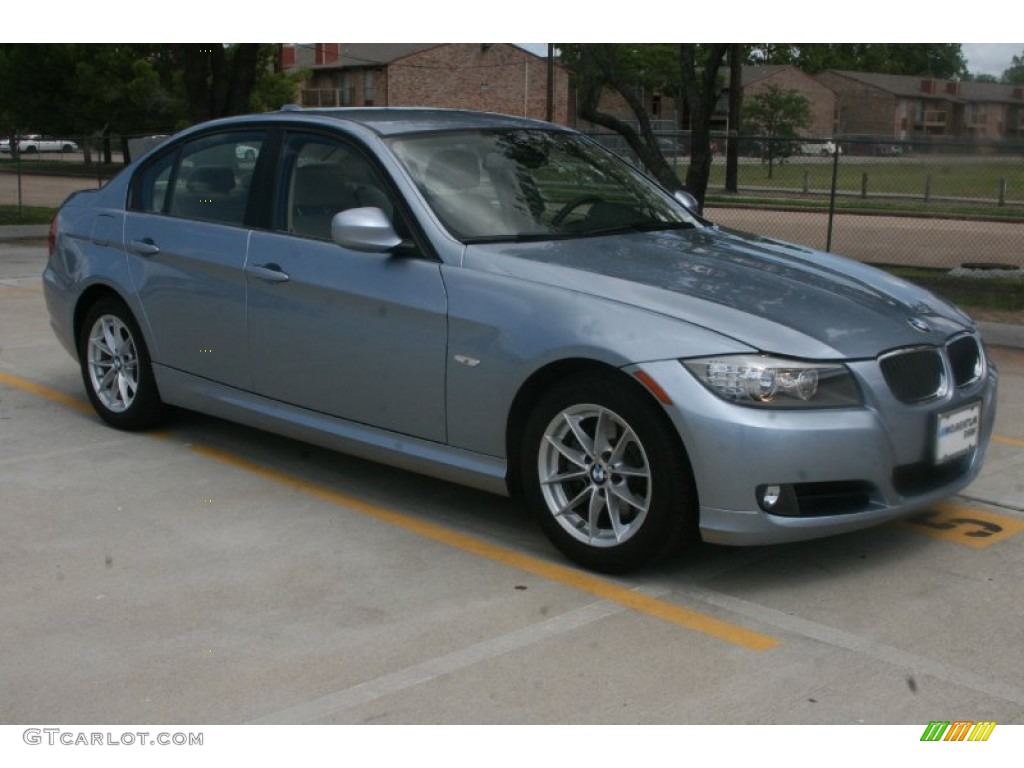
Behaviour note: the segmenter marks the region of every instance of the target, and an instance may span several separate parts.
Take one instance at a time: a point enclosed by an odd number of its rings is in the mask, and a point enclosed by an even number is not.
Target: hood
[[[972,327],[968,317],[927,291],[870,266],[803,247],[709,227],[690,230],[642,233],[525,243],[471,245],[467,248],[464,266],[564,288],[627,304],[701,326],[766,352],[814,359],[871,358],[887,350],[904,346],[943,343],[950,335]]]

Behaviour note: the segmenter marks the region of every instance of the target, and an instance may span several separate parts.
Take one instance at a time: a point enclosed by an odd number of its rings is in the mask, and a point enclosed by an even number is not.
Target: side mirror
[[[367,207],[344,210],[334,215],[331,222],[331,234],[334,242],[346,248],[362,252],[381,253],[389,251],[402,243],[402,239],[398,236],[386,214],[380,208]]]
[[[700,206],[696,198],[691,194],[684,190],[678,190],[673,193],[673,197],[686,208],[689,212],[700,215]]]

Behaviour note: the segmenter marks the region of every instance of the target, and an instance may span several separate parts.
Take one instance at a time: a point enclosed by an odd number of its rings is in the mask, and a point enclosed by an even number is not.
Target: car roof
[[[324,125],[355,124],[383,136],[455,130],[518,129],[570,130],[563,127],[538,120],[495,113],[456,109],[401,107],[362,107],[306,109],[289,105],[278,112],[248,115],[222,119],[193,127],[197,129],[217,123],[220,127],[265,121]]]
[[[495,113],[453,109],[395,107],[365,107],[359,108],[309,109],[291,109],[283,110],[276,114],[309,115],[332,120],[357,123],[381,135],[391,135],[439,130],[514,128],[551,128],[552,124],[532,119]]]

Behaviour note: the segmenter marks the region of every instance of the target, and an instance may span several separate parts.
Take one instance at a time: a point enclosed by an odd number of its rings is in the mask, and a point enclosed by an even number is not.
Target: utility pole
[[[554,115],[554,43],[547,43],[547,91],[546,120],[553,123]]]

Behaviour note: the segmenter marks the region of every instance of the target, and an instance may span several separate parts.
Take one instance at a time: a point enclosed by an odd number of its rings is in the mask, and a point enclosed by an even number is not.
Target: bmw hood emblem
[[[908,324],[915,330],[924,333],[931,331],[930,325],[924,320],[918,317],[911,316],[907,320]]]

